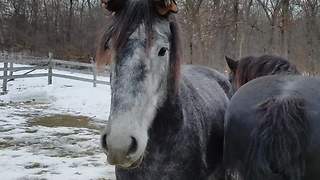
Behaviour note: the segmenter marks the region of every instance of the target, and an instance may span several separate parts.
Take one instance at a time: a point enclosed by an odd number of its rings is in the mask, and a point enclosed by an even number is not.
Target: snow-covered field
[[[114,167],[107,164],[105,155],[101,151],[99,140],[101,130],[106,123],[109,111],[110,101],[110,87],[105,85],[99,85],[95,88],[89,83],[58,78],[53,78],[53,85],[48,86],[46,77],[41,78],[33,78],[19,79],[9,82],[8,86],[9,94],[0,96],[0,180],[23,179],[73,179],[77,180],[84,179],[114,179]],[[60,74],[71,74],[66,71],[59,71]],[[76,76],[91,77],[90,75],[82,74]]]

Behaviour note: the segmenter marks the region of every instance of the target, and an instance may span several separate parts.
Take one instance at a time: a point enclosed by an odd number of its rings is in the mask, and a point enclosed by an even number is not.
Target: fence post
[[[4,64],[3,79],[3,85],[2,90],[3,90],[2,94],[6,94],[7,92],[7,86],[8,70],[7,72],[8,68],[8,61],[7,57],[5,57]]]
[[[10,71],[10,76],[14,75],[13,74],[13,62],[10,62],[10,69],[9,67]]]
[[[49,52],[49,56],[48,69],[48,85],[51,85],[52,84],[52,80],[53,72],[52,73],[53,65],[52,59],[53,57],[53,53]]]
[[[4,62],[6,52],[5,50],[2,54],[1,52],[1,60],[3,60]]]
[[[13,69],[13,62],[10,62],[10,68],[8,69],[10,69],[9,73],[10,71],[9,76],[12,77],[14,72]],[[15,80],[13,78],[9,80]]]
[[[96,84],[97,78],[97,74],[96,65],[92,57],[90,58],[90,62],[92,65],[93,79],[93,87],[97,87],[97,82]]]

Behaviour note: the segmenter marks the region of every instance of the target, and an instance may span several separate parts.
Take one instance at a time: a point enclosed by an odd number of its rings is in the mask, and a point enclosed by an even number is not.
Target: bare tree
[[[319,39],[320,35],[319,26],[317,21],[317,17],[319,12],[320,5],[320,1],[318,0],[311,0],[305,1],[299,0],[298,2],[303,9],[305,15],[306,29],[307,49],[307,58],[309,63],[310,71],[314,72],[316,68],[316,63],[315,61],[318,56],[317,55],[316,49],[319,49],[315,46],[317,45],[316,38],[318,38],[318,46],[320,43]]]
[[[277,52],[277,48],[275,42],[274,43],[277,30],[278,21],[279,19],[279,15],[281,7],[281,0],[258,0],[259,4],[261,5],[270,24],[271,29],[270,31],[270,35],[268,43],[267,53],[273,54],[274,53],[280,54]]]
[[[288,58],[289,49],[288,48],[288,44],[289,28],[290,14],[289,10],[290,4],[290,0],[282,0],[281,3],[281,22],[280,31],[281,31],[280,35],[281,41],[280,40],[281,51],[281,55],[287,58]]]
[[[226,55],[238,58],[249,55],[275,54],[288,58],[300,67],[313,72],[320,71],[320,17],[320,0],[177,0],[179,7],[178,19],[180,23],[183,37],[185,63],[208,65],[221,70],[225,67],[224,56]],[[88,60],[90,56],[94,56],[96,40],[100,33],[108,23],[107,15],[100,7],[100,0],[0,0],[0,49],[37,55],[47,55],[48,51],[53,51],[57,57],[71,59]]]

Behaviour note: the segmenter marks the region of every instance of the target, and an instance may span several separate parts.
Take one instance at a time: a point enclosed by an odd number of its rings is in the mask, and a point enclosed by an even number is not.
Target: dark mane
[[[169,92],[174,92],[175,95],[178,91],[180,75],[181,57],[182,51],[181,47],[181,43],[179,33],[180,32],[178,24],[177,24],[174,16],[171,17],[172,20],[170,24],[171,35],[170,42],[171,49],[170,54],[170,65],[171,77],[168,78],[174,80],[170,86],[175,89],[172,91],[169,90]]]
[[[295,65],[290,63],[290,62],[283,58],[277,56],[267,55],[263,55],[265,56],[257,57],[250,56],[242,59],[239,62],[236,73],[236,77],[237,86],[239,87],[253,79],[263,76],[269,75],[280,74],[300,74]]]

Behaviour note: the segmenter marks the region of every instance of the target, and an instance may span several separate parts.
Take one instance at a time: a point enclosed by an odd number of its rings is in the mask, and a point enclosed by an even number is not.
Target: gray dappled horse
[[[171,0],[103,0],[102,3],[104,7],[113,13],[112,24],[105,33],[101,44],[101,48],[97,54],[98,59],[109,59],[111,64],[111,87],[112,93],[110,117],[105,131],[102,136],[101,141],[109,163],[116,166],[116,179],[144,179],[157,180],[161,179],[190,180],[204,180],[214,173],[215,178],[220,179],[224,177],[222,166],[224,113],[228,103],[228,94],[231,87],[227,79],[221,74],[208,68],[197,66],[184,66],[180,68],[180,61],[181,55],[178,29],[176,21],[172,13],[177,11],[176,3]]]
[[[320,109],[320,79],[317,77],[311,77],[295,75],[299,74],[294,65],[276,58],[272,61],[257,61],[248,59],[243,62],[239,61],[237,66],[229,59],[228,65],[236,69],[233,77],[231,81],[238,89],[232,98],[226,113],[225,126],[224,162],[227,173],[227,180],[232,179],[236,176],[242,180],[318,180],[320,177]]]

